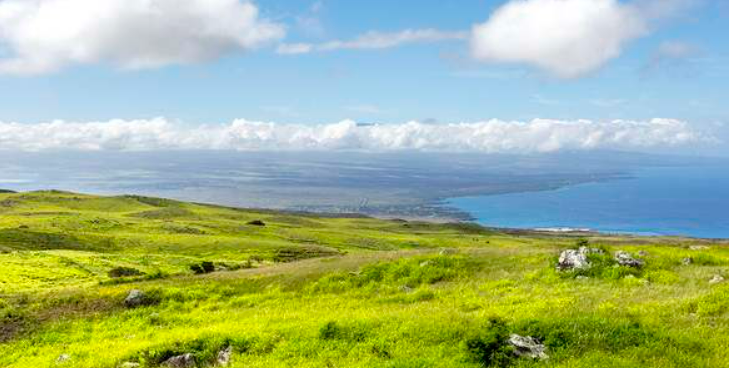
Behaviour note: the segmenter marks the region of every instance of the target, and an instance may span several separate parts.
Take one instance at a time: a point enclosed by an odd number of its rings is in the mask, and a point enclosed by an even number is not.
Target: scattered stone
[[[725,279],[723,276],[719,275],[715,275],[709,282],[711,284],[716,284],[721,283],[725,281]]]
[[[57,363],[61,364],[62,363],[68,362],[71,358],[71,356],[67,354],[61,354],[57,359]]]
[[[458,253],[458,250],[453,248],[444,248],[440,250],[439,255],[443,256],[454,255]]]
[[[169,359],[162,364],[163,366],[173,368],[192,368],[196,367],[195,359],[193,355],[189,353],[177,356],[176,356]]]
[[[643,260],[637,259],[628,253],[623,251],[618,251],[615,255],[615,259],[620,266],[624,266],[628,267],[639,268],[643,267],[645,262]]]
[[[687,257],[682,259],[682,264],[685,265],[690,265],[694,263],[694,259],[691,257]]]
[[[514,334],[512,334],[508,340],[508,344],[512,346],[516,355],[519,357],[523,357],[535,359],[547,359],[548,355],[545,353],[546,347],[538,340],[530,336],[526,337]]]
[[[228,346],[226,349],[222,350],[218,353],[217,359],[216,361],[219,366],[228,366],[230,363],[233,350],[231,346]]]
[[[702,250],[706,250],[710,248],[707,246],[691,246],[690,245],[689,250],[695,250],[693,251]]]
[[[260,220],[254,220],[247,223],[248,225],[257,226],[265,227],[266,225],[264,221]]]
[[[140,366],[140,364],[135,362],[125,362],[118,367],[121,368],[139,368]]]
[[[563,251],[560,255],[557,266],[557,270],[559,271],[589,268],[590,265],[586,256],[578,250],[571,249]]]
[[[557,267],[558,271],[581,269],[585,269],[591,267],[587,257],[590,254],[600,254],[605,253],[601,250],[596,248],[589,248],[583,246],[577,250],[573,249],[569,249],[562,252],[560,255]]]
[[[426,267],[431,265],[433,263],[429,260],[427,261],[422,262],[418,265],[421,267]]]
[[[142,306],[146,304],[146,297],[143,291],[135,289],[130,291],[130,292],[124,301],[125,305],[129,308],[134,308]]]

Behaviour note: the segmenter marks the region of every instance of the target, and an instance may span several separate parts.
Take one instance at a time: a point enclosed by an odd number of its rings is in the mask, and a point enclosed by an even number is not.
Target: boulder
[[[599,254],[603,253],[602,250],[596,248],[580,247],[578,250],[570,249],[563,251],[560,255],[557,267],[558,272],[559,271],[581,269],[585,269],[591,267],[587,257],[590,254]]]
[[[228,366],[230,363],[233,350],[231,346],[228,346],[226,349],[222,350],[218,353],[216,361],[217,365],[222,366]]]
[[[56,359],[57,363],[61,364],[70,361],[71,357],[70,355],[66,354],[62,354]]]
[[[267,226],[266,225],[266,223],[264,221],[260,220],[254,220],[249,222],[248,221],[247,225],[263,227]]]
[[[162,366],[172,368],[192,368],[196,367],[195,359],[193,355],[189,353],[177,356],[176,356],[169,359],[162,364]]]
[[[639,268],[643,267],[645,262],[643,260],[635,258],[630,254],[626,252],[622,251],[618,251],[615,255],[615,259],[620,266],[624,266],[628,267]]]
[[[682,264],[685,265],[690,265],[694,263],[694,259],[691,257],[687,257],[682,259]]]
[[[124,301],[125,305],[129,308],[134,308],[142,306],[146,304],[147,299],[143,291],[136,289],[130,291],[128,295]]]
[[[711,284],[717,284],[721,283],[725,281],[725,279],[723,276],[719,275],[715,275],[709,282]]]
[[[586,256],[577,250],[571,249],[563,251],[560,255],[557,266],[558,271],[570,270],[579,269],[586,269],[590,265]]]
[[[528,336],[526,337],[515,334],[512,334],[509,338],[507,343],[514,348],[514,352],[518,357],[522,357],[536,359],[547,359],[548,355],[545,353],[546,349],[545,345],[540,342],[536,339]]]

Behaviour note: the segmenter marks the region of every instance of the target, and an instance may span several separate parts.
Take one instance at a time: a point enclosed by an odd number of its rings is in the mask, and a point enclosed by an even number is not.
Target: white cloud
[[[385,32],[371,31],[364,34],[352,40],[344,41],[338,40],[317,44],[304,43],[288,44],[283,44],[278,48],[278,52],[285,55],[300,54],[316,51],[352,50],[373,49],[384,49],[397,47],[406,44],[422,42],[438,42],[452,40],[464,40],[468,38],[468,32],[456,31],[445,31],[434,29],[409,29],[404,31],[389,33]]]
[[[109,63],[125,69],[151,68],[174,64],[189,64],[213,59],[233,52],[250,50],[283,38],[285,31],[283,27],[260,17],[258,7],[246,0],[15,0],[2,0],[0,4],[0,47],[9,51],[9,56],[0,58],[0,74],[36,74],[52,72],[67,66],[77,64]]]
[[[575,78],[597,70],[610,60],[619,56],[627,43],[648,33],[649,29],[648,19],[639,7],[614,0],[511,0],[493,13],[487,22],[474,26],[472,32],[471,47],[473,56],[478,60],[492,62],[522,63],[535,66],[563,78]]]
[[[388,151],[411,150],[432,151],[500,153],[531,153],[567,150],[613,149],[638,150],[674,147],[716,141],[711,137],[694,130],[685,122],[672,119],[654,119],[646,121],[619,120],[604,122],[585,120],[568,121],[537,119],[527,122],[510,122],[495,120],[471,123],[431,124],[412,122],[401,124],[379,124],[359,125],[351,120],[333,124],[307,125],[269,123],[237,120],[225,125],[189,126],[158,118],[150,120],[115,120],[107,122],[78,123],[59,121],[34,124],[0,123],[0,150],[13,151],[76,150],[175,150],[184,149],[207,150],[341,150]]]

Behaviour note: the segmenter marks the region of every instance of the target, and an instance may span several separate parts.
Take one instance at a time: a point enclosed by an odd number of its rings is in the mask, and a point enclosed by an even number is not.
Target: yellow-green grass
[[[50,192],[27,194],[1,194],[0,200],[16,202],[0,210],[0,245],[7,253],[1,254],[0,293],[0,367],[116,367],[127,361],[153,367],[169,354],[194,353],[200,366],[206,366],[220,349],[233,346],[232,367],[484,367],[468,347],[496,328],[492,319],[499,319],[507,332],[539,337],[548,347],[549,360],[512,359],[508,363],[515,367],[729,367],[729,283],[709,284],[714,274],[729,276],[729,250],[724,244],[687,240],[597,237],[590,242],[609,251],[647,252],[645,269],[638,271],[607,267],[586,280],[555,271],[554,262],[559,250],[576,245],[574,238],[506,234],[464,226],[419,224],[361,218],[328,218],[261,211],[247,211],[149,199],[96,197]],[[257,259],[251,268],[193,276],[188,265],[204,260],[233,264],[246,261],[252,256]],[[161,270],[159,278],[111,284],[107,272],[117,266],[133,267],[150,275]],[[301,254],[321,257],[280,264],[279,252],[314,248],[330,252]],[[130,310],[122,302],[131,289],[142,289],[154,303]],[[259,228],[246,223],[260,218],[268,225]],[[173,207],[163,214],[138,214]],[[689,266],[681,262],[688,256],[695,261]],[[440,248],[458,249],[440,255]],[[27,242],[35,239],[47,241],[39,245]],[[702,245],[708,248],[691,250],[690,245]],[[46,234],[61,236],[47,240]]]

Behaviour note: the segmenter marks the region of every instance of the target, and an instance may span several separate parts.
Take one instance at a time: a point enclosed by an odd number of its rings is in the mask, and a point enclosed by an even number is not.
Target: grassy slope
[[[574,243],[574,239],[493,233],[463,226],[408,223],[360,218],[339,219],[231,209],[136,197],[105,198],[56,192],[0,195],[0,367],[115,367],[128,360],[151,366],[167,355],[194,351],[202,365],[223,346],[235,346],[232,367],[480,367],[465,345],[496,328],[487,321],[495,316],[503,320],[508,331],[540,337],[548,346],[551,358],[546,362],[513,361],[515,367],[729,367],[729,284],[710,285],[708,281],[714,274],[727,274],[729,249],[718,243],[698,251],[687,247],[699,242],[656,239],[594,238],[592,243],[605,245],[609,250],[646,251],[647,268],[632,278],[628,269],[607,267],[584,281],[558,274],[553,268],[555,254]],[[252,257],[254,268],[196,276],[187,271],[190,264],[204,260],[246,266]],[[117,266],[134,267],[148,274],[169,275],[158,279],[111,284],[106,272]],[[145,290],[158,303],[132,310],[123,307],[123,298],[133,288]],[[456,255],[438,255],[440,247],[459,248]],[[694,257],[694,265],[681,265],[682,257]],[[253,220],[264,220],[265,228],[246,224]],[[55,360],[67,353],[71,359],[60,364]]]

